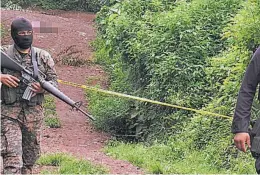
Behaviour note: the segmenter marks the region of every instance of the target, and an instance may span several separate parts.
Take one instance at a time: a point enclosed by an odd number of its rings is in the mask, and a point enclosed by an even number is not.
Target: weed
[[[66,56],[62,58],[61,63],[64,65],[75,66],[77,67],[85,65],[89,63],[89,61],[80,57]]]
[[[58,117],[50,116],[52,117],[48,116],[47,117],[46,116],[44,120],[47,127],[48,126],[51,128],[60,128],[61,126],[61,125],[60,121]]]
[[[78,67],[83,65],[90,64],[91,61],[90,61],[83,57],[82,51],[78,49],[76,45],[72,45],[67,47],[57,54],[57,55],[59,58],[60,59],[56,60],[56,63],[61,62],[61,64],[66,65],[72,66],[76,66]]]
[[[3,38],[7,32],[7,31],[2,23],[1,26],[0,30],[1,32],[0,31],[1,38]]]
[[[56,108],[55,102],[55,98],[51,95],[45,95],[44,100],[44,101],[43,105],[45,109],[55,110]]]
[[[104,168],[103,167],[91,164],[90,162],[82,159],[78,159],[70,155],[63,153],[54,153],[56,154],[42,155],[40,158],[37,162],[37,164],[47,166],[58,166],[58,169],[56,170],[51,171],[49,170],[44,170],[40,173],[55,174],[102,174],[107,173],[107,170]]]
[[[184,148],[177,142],[172,144],[162,144],[156,143],[149,146],[145,146],[141,144],[132,144],[115,141],[113,143],[109,143],[109,145],[105,148],[105,152],[110,155],[119,159],[125,160],[130,162],[137,166],[141,167],[147,171],[147,173],[158,174],[199,174],[203,174],[230,173],[234,173],[227,169],[223,168],[216,167],[214,162],[210,157],[215,155],[216,147],[215,149],[216,144],[209,145],[206,151],[202,151],[198,150]],[[235,171],[244,174],[254,174],[253,159],[242,166],[240,162],[234,162],[233,166],[240,169]],[[178,155],[173,149],[173,147],[180,147],[185,156],[181,158]],[[243,156],[246,160],[250,155],[248,154]]]
[[[41,165],[52,166],[60,166],[60,165],[62,161],[66,161],[71,159],[71,156],[64,153],[56,153],[54,154],[42,155],[38,161],[37,160],[37,164]]]
[[[59,128],[61,127],[61,123],[60,120],[57,116],[56,110],[55,99],[54,97],[50,95],[46,95],[44,99],[44,104],[43,102],[44,109],[44,113],[45,119],[44,117],[45,125],[50,127],[51,128]]]

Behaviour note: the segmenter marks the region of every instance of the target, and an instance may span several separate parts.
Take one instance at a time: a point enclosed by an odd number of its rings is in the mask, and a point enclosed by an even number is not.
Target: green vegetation
[[[21,10],[22,8],[19,4],[12,2],[14,1],[7,0],[3,0],[5,1],[1,1],[1,7],[4,7],[5,9],[14,10]]]
[[[44,116],[45,125],[50,127],[51,128],[60,128],[61,126],[60,120],[57,115],[56,110],[55,98],[53,96],[49,95],[45,95],[44,104],[43,102],[44,110],[44,114],[45,118]]]
[[[5,37],[8,33],[8,32],[4,25],[0,23],[0,29],[1,35],[0,33],[1,39]]]
[[[91,12],[95,12],[99,11],[102,6],[105,5],[110,5],[114,3],[116,1],[114,0],[103,0],[105,1],[99,0],[58,0],[54,1],[50,0],[4,0],[1,2],[1,6],[7,8],[13,7],[16,6],[21,6],[22,8],[35,7],[40,7],[44,9],[51,9],[70,10],[84,11]]]
[[[165,0],[124,0],[110,7],[103,7],[99,13],[96,20],[98,31],[98,35],[94,45],[96,52],[96,61],[104,66],[110,75],[110,90],[184,106],[218,113],[229,116],[233,115],[236,99],[244,72],[255,50],[260,44],[260,0],[222,0],[218,1],[208,0],[180,0],[175,1]],[[107,147],[107,152],[117,157],[128,160],[139,166],[144,167],[150,173],[255,173],[253,160],[249,153],[245,154],[238,152],[234,147],[230,131],[231,121],[227,119],[197,114],[190,112],[124,99],[107,96],[96,93],[90,93],[90,112],[97,118],[95,125],[99,128],[117,135],[121,135],[129,141],[142,141],[143,144],[127,144],[114,142]],[[259,104],[256,100],[253,109],[253,118],[259,115]]]
[[[253,165],[253,158],[248,155],[242,155],[242,153],[237,156],[241,159],[251,160],[250,161],[236,162],[231,162],[233,163],[229,170],[225,169],[221,169],[217,167],[214,163],[218,163],[211,160],[213,153],[216,153],[216,147],[212,147],[207,151],[212,151],[212,154],[208,154],[208,152],[203,150],[199,151],[192,149],[186,150],[185,142],[180,145],[180,143],[174,144],[163,144],[157,143],[152,146],[145,146],[142,144],[128,144],[120,142],[111,142],[105,150],[107,154],[119,159],[126,160],[144,169],[149,173],[156,174],[191,174],[216,174],[227,173],[252,174],[256,172]],[[233,169],[238,169],[235,171],[231,170]]]
[[[44,118],[45,125],[51,128],[60,128],[61,126],[60,119],[57,117],[52,116],[48,116]]]
[[[228,47],[228,41],[221,38],[223,31],[241,6],[242,0],[225,0],[217,1],[207,0],[177,1],[176,3],[158,0],[150,1],[132,0],[134,1],[124,1],[111,7],[104,7],[100,12],[97,18],[97,22],[99,34],[95,44],[97,62],[104,64],[110,74],[110,89],[115,91],[184,106],[195,108],[200,108],[204,106],[212,100],[216,94],[209,85],[211,81],[207,73],[208,60],[212,57],[218,55]],[[157,137],[160,132],[162,136],[168,133],[176,132],[177,127],[176,123],[181,123],[188,122],[193,114],[186,111],[179,111],[172,109],[139,102],[122,99],[109,98],[97,98],[93,93],[93,99],[90,106],[94,115],[113,120],[123,128],[127,127],[127,135],[135,135],[139,138]],[[119,130],[108,129],[119,133],[123,132]],[[104,112],[98,110],[102,108]],[[102,105],[107,106],[103,109]]]
[[[2,39],[5,33],[5,30],[3,25],[1,23],[1,29],[0,27],[1,32],[0,30],[1,34],[1,37]]]
[[[56,108],[55,101],[55,97],[51,95],[45,95],[44,100],[43,106],[44,106],[45,111],[44,111],[46,116],[51,115],[56,115]]]
[[[40,173],[42,174],[103,174],[107,173],[107,170],[106,170],[102,167],[94,165],[93,165],[88,161],[82,159],[78,159],[70,155],[62,153],[54,153],[56,154],[42,155],[40,158],[36,163],[42,166],[51,166],[58,167],[52,171],[48,170],[45,170]]]

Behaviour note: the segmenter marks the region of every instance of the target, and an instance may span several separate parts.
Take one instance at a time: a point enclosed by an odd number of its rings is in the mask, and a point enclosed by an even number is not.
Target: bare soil
[[[61,60],[67,57],[75,59],[83,59],[91,62],[93,56],[93,52],[89,44],[95,37],[95,31],[94,24],[95,14],[74,12],[54,11],[23,11],[1,10],[1,22],[9,32],[0,43],[4,44],[11,44],[12,40],[10,36],[10,27],[11,21],[17,17],[25,17],[35,24],[39,24],[53,30],[53,33],[47,33],[44,31],[35,30],[34,37],[34,41],[33,45],[37,47],[42,48],[50,52],[56,63],[56,68],[59,79],[75,82],[76,83],[85,84],[87,79],[95,79],[92,84],[98,83],[105,87],[106,87],[106,76],[101,67],[93,64],[88,64],[78,67],[68,66],[61,64]],[[59,100],[56,100],[56,107],[59,118],[60,118],[62,127],[57,129],[53,129],[45,127],[43,131],[43,135],[41,144],[42,152],[44,153],[65,152],[89,160],[94,163],[104,166],[108,169],[110,174],[143,174],[143,171],[126,161],[118,160],[108,156],[101,150],[109,140],[110,138],[109,134],[101,132],[95,130],[90,121],[84,115],[79,112],[70,110],[70,107],[66,104]],[[59,84],[59,89],[74,100],[77,101],[83,101],[83,106],[87,107],[87,101],[85,98],[85,90],[61,84]],[[36,168],[34,172],[39,172],[40,168]]]

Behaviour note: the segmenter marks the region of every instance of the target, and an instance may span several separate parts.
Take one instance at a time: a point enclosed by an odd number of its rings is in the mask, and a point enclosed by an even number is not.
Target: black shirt
[[[256,90],[257,86],[260,81],[260,47],[259,47],[254,54],[250,63],[247,69],[240,89],[238,97],[235,111],[232,126],[232,133],[248,132],[249,125],[252,105]]]

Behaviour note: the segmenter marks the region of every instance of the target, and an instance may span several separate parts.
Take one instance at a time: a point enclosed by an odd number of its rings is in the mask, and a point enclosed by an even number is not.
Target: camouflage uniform
[[[21,98],[26,86],[25,84],[20,81],[18,88],[10,88],[2,84],[1,91],[1,101],[2,99],[1,107],[1,155],[3,163],[2,173],[11,174],[31,174],[33,166],[40,154],[40,135],[43,118],[43,110],[42,103],[44,94],[36,94],[30,101],[26,101]],[[46,75],[46,80],[53,84],[55,86],[57,86],[57,76],[54,67],[54,62],[49,53],[41,49],[34,47],[37,57],[38,69]],[[19,52],[15,49],[14,44],[10,46],[5,46],[1,49],[8,54],[12,58],[24,66],[32,66],[31,59],[31,52],[22,57]],[[17,72],[6,69],[1,69],[2,73],[13,75],[19,78],[21,77],[20,72]]]

